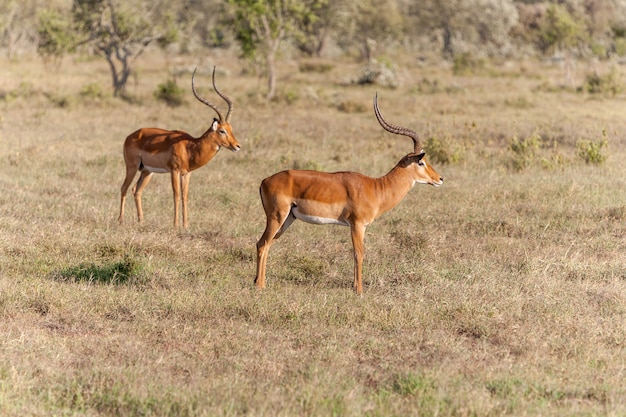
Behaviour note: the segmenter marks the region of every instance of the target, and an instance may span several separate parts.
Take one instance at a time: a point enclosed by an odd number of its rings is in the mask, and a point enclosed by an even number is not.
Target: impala
[[[443,178],[427,163],[417,133],[410,129],[393,125],[385,121],[379,110],[376,95],[374,99],[374,111],[380,125],[389,132],[410,137],[414,143],[414,151],[403,157],[389,173],[379,178],[372,178],[356,172],[343,172],[329,173],[305,170],[288,170],[277,173],[263,180],[260,187],[260,194],[266,217],[266,229],[257,244],[257,271],[255,283],[258,288],[264,288],[266,284],[266,266],[269,249],[273,242],[282,235],[295,219],[314,224],[336,224],[350,227],[354,254],[354,278],[353,287],[357,294],[363,294],[362,265],[364,250],[364,230],[378,217],[398,205],[416,183],[428,184],[438,186],[443,184]]]
[[[119,223],[123,225],[124,209],[127,190],[139,170],[140,176],[132,190],[134,196],[139,223],[143,221],[143,213],[141,201],[141,195],[154,173],[170,173],[174,199],[174,227],[178,226],[179,210],[179,203],[182,189],[182,209],[183,227],[188,228],[187,208],[188,198],[188,189],[191,172],[201,167],[210,161],[217,153],[221,147],[225,147],[236,153],[240,149],[240,145],[233,134],[229,121],[234,107],[232,101],[225,95],[219,91],[215,84],[215,66],[212,77],[214,91],[229,105],[225,118],[216,106],[198,95],[195,86],[195,69],[192,76],[192,91],[197,100],[213,109],[217,114],[208,130],[199,137],[195,138],[186,132],[177,130],[167,130],[156,128],[142,128],[132,133],[126,138],[123,149],[126,168],[126,176],[121,188],[121,202],[119,218]]]

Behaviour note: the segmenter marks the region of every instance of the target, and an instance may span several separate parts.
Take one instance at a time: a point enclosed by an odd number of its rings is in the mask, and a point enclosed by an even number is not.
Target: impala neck
[[[377,188],[377,192],[379,199],[379,215],[395,207],[404,198],[414,185],[415,181],[411,172],[402,159],[389,173],[384,176],[376,179]]]
[[[190,153],[190,167],[192,170],[200,167],[204,165],[216,155],[220,148],[215,139],[216,132],[209,130],[194,141],[193,144],[194,151]]]

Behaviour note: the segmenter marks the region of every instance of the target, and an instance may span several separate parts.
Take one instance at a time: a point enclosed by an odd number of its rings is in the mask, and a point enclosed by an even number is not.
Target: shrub
[[[303,61],[299,63],[299,71],[306,73],[326,73],[332,70],[333,66],[331,63],[322,61]]]
[[[398,88],[402,83],[401,78],[394,68],[378,62],[369,62],[363,69],[360,75],[356,81],[356,84],[363,85],[375,84],[391,88]]]
[[[468,75],[476,73],[480,70],[484,69],[485,65],[485,61],[481,59],[475,58],[472,54],[468,53],[464,53],[453,56],[453,66],[452,70],[454,75]]]
[[[606,159],[606,155],[603,154],[602,149],[608,146],[608,141],[606,135],[606,130],[603,130],[602,138],[596,141],[586,140],[579,140],[576,144],[576,155],[583,160],[588,164],[594,164],[598,165],[603,163]]]
[[[105,284],[116,284],[131,283],[141,279],[144,268],[143,264],[139,259],[126,255],[123,260],[112,262],[108,262],[102,265],[91,263],[82,263],[76,266],[67,268],[59,272],[58,279],[64,282],[89,282]]]
[[[626,37],[615,38],[615,45],[614,43],[615,49],[615,53],[621,57],[625,57],[626,55]]]
[[[542,143],[542,137],[536,132],[535,132],[526,138],[521,140],[516,136],[513,137],[510,142],[509,147],[513,154],[513,158],[512,163],[514,168],[519,171],[527,168],[535,157]]]
[[[614,96],[620,93],[624,90],[624,84],[620,78],[619,74],[614,69],[607,74],[603,75],[595,73],[587,75],[583,90],[592,94],[607,94]]]
[[[100,99],[104,97],[104,93],[102,88],[100,84],[96,83],[88,83],[81,88],[80,95],[81,97],[95,99]]]
[[[452,163],[456,163],[462,160],[464,155],[463,148],[456,143],[452,141],[450,137],[447,137],[443,142],[438,136],[432,136],[426,140],[425,147],[427,154],[429,160],[434,163],[445,164]]]
[[[184,102],[183,97],[183,90],[177,86],[176,82],[173,78],[163,83],[158,85],[157,89],[154,93],[155,99],[163,101],[168,105],[173,107],[180,106]]]

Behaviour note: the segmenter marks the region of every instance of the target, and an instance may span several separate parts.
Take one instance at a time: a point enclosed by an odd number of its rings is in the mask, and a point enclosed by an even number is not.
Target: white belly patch
[[[308,223],[322,225],[331,224],[349,226],[347,222],[343,221],[333,218],[328,218],[317,216],[310,215],[299,212],[298,208],[296,205],[292,210],[293,215],[298,219]]]

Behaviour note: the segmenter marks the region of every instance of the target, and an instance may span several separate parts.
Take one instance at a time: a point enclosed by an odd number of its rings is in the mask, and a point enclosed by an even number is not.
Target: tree
[[[471,48],[492,53],[506,51],[510,43],[510,31],[518,22],[518,12],[513,0],[418,0],[413,3],[410,13],[415,19],[415,27],[423,34],[435,33],[441,40],[441,53],[446,58],[451,58],[457,54]]]
[[[132,71],[132,66],[148,45],[158,42],[162,47],[176,40],[177,34],[172,15],[162,2],[142,2],[135,4],[111,0],[74,0],[70,15],[72,20],[70,27],[71,33],[62,36],[64,24],[59,18],[59,14],[52,11],[41,13],[39,52],[45,54],[60,54],[73,50],[82,45],[87,45],[96,53],[107,59],[111,73],[114,96],[124,95],[127,82]],[[67,41],[68,36],[74,40],[70,45]]]
[[[66,18],[62,13],[54,9],[43,9],[38,15],[38,30],[39,38],[37,48],[38,53],[44,57],[60,58],[69,50],[73,47],[75,40],[74,34],[71,28],[71,21]]]
[[[339,45],[344,51],[356,47],[362,59],[367,62],[374,61],[377,47],[398,39],[403,32],[404,25],[403,16],[399,13],[397,0],[362,0],[357,2],[352,1],[342,2],[341,7],[336,13],[336,18],[341,20],[337,24],[336,36]]]
[[[27,0],[10,0],[0,2],[0,47],[6,48],[9,59],[13,59],[20,49],[30,49],[36,44],[37,32],[35,29],[37,12],[36,2]]]
[[[308,6],[313,11],[297,22],[298,30],[295,35],[295,42],[298,49],[308,56],[321,56],[332,33],[340,27],[341,21],[341,12],[351,0],[307,0]]]
[[[229,4],[233,7],[236,38],[241,47],[243,56],[249,59],[259,59],[266,68],[268,77],[268,91],[266,96],[268,100],[274,98],[276,87],[276,57],[282,42],[299,33],[298,22],[302,23],[306,19],[315,19],[314,6],[319,2],[300,0],[228,0]]]
[[[548,8],[544,17],[539,27],[537,37],[537,47],[544,53],[561,53],[564,55],[565,67],[565,74],[566,82],[573,85],[572,69],[573,63],[573,55],[576,48],[580,47],[587,42],[587,34],[584,21],[570,14],[565,7],[557,4],[551,4]]]

